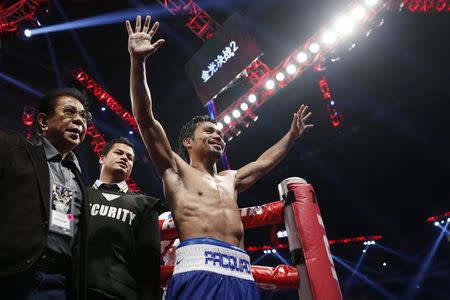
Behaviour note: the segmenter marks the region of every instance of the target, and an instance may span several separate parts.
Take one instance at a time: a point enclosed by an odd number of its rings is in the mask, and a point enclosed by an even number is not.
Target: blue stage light
[[[142,14],[146,14],[151,15],[154,19],[168,14],[167,10],[159,5],[149,5],[142,7],[119,11],[114,12],[102,15],[95,16],[78,20],[71,21],[33,29],[30,32],[34,35],[70,30],[83,28],[100,26],[125,22],[127,19],[131,21],[134,20],[137,15]]]

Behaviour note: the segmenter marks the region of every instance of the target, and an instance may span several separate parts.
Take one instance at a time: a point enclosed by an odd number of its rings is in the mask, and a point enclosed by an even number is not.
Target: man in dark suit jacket
[[[88,260],[88,296],[89,300],[105,299],[148,300],[159,299],[160,267],[160,237],[158,217],[158,211],[160,203],[158,199],[135,193],[129,191],[125,180],[129,177],[132,170],[135,154],[133,144],[126,138],[111,139],[105,146],[99,161],[101,166],[100,177],[89,191],[90,213],[88,239],[89,237]]]
[[[71,88],[64,88],[51,91],[41,99],[37,120],[39,135],[34,144],[20,137],[0,132],[0,283],[1,299],[84,299],[86,288],[85,272],[87,221],[87,201],[80,174],[80,169],[77,159],[72,150],[84,140],[88,123],[91,119],[90,113],[86,111],[87,99],[79,90]]]

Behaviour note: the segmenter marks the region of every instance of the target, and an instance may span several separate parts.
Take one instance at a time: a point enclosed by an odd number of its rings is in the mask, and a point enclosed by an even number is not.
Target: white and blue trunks
[[[260,295],[255,283],[251,272],[250,257],[244,250],[222,241],[210,238],[193,238],[181,242],[176,251],[176,261],[173,275],[168,285],[167,295],[166,299],[170,300],[175,299],[197,299],[201,300],[218,299],[260,299]]]

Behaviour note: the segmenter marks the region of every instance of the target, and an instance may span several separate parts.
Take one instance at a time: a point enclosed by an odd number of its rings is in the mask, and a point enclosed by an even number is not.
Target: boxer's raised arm
[[[267,150],[255,161],[246,165],[238,170],[236,176],[236,190],[241,191],[245,190],[252,186],[258,180],[272,169],[286,156],[294,142],[303,134],[304,130],[314,126],[311,124],[305,124],[305,121],[309,118],[311,114],[310,112],[306,114],[307,106],[302,105],[294,115],[290,130],[288,132],[285,136],[274,145]]]
[[[151,39],[158,29],[159,23],[156,21],[150,30],[150,24],[151,18],[147,16],[141,31],[141,16],[136,17],[136,24],[134,33],[129,20],[126,21],[126,27],[129,35],[128,42],[128,48],[130,55],[131,64],[130,71],[130,94],[133,114],[139,126],[141,135],[150,156],[160,176],[168,169],[176,169],[175,157],[167,137],[160,123],[155,119],[152,109],[152,101],[150,91],[147,83],[145,62],[147,57],[154,54],[164,41],[162,38],[152,44]]]

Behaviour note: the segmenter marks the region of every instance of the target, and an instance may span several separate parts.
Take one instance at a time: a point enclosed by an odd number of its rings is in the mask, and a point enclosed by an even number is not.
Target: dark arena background
[[[99,176],[98,156],[105,141],[120,136],[127,136],[138,146],[135,166],[129,182],[134,189],[163,199],[162,184],[150,161],[131,113],[129,93],[129,60],[125,20],[148,14],[161,23],[157,37],[167,41],[147,62],[147,76],[152,92],[156,116],[164,127],[173,147],[177,147],[177,137],[182,125],[196,114],[214,115],[226,136],[227,148],[219,169],[238,168],[255,159],[289,129],[293,114],[302,103],[308,105],[313,114],[311,121],[315,126],[295,144],[286,158],[257,184],[239,196],[239,207],[249,207],[279,201],[277,184],[289,177],[302,177],[314,186],[341,289],[344,299],[450,299],[450,233],[447,227],[450,220],[450,1],[336,0],[332,1],[264,0],[159,0],[155,1],[123,0],[1,0],[0,5],[0,129],[27,137],[34,134],[34,117],[41,95],[53,87],[74,86],[84,90],[90,99],[93,120],[84,144],[76,150],[82,169],[85,183],[90,184]],[[254,265],[273,266],[291,264],[285,228],[282,224],[246,230],[245,245]],[[299,299],[297,290],[261,290],[263,299]]]

